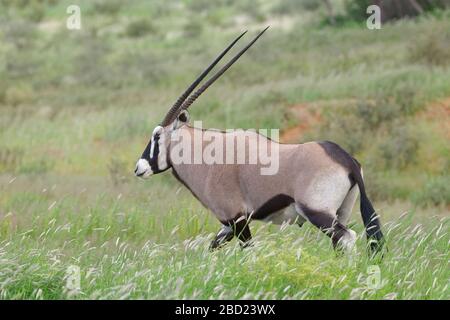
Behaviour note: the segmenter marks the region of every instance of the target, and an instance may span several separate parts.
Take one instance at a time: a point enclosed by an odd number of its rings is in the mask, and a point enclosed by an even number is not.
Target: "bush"
[[[373,0],[345,0],[345,11],[348,18],[359,21],[364,21],[367,19],[367,15],[366,11],[368,6],[375,4],[380,6],[381,12],[381,18],[383,22],[398,19],[405,17],[413,17],[421,14],[425,12],[439,9],[443,9],[450,6],[450,1],[446,0],[435,1],[423,0],[415,0],[414,3],[410,0],[377,1]]]
[[[405,84],[401,84],[384,93],[377,96],[374,100],[368,99],[360,100],[356,105],[355,113],[363,122],[365,126],[372,130],[380,127],[384,124],[389,126],[391,121],[397,118],[413,115],[421,106],[419,99],[420,98],[419,91],[420,89],[413,85],[407,83]]]
[[[401,114],[400,107],[393,98],[378,98],[374,99],[359,100],[356,104],[343,106],[337,110],[333,108],[324,113],[324,121],[320,127],[319,134],[321,140],[333,140],[339,144],[352,154],[361,151],[368,142],[373,140],[380,127],[389,127],[390,122]],[[336,116],[336,112],[339,112],[339,116]]]
[[[372,4],[373,4],[373,0],[346,0],[345,3],[345,8],[346,16],[351,19],[359,21],[367,19],[367,15],[366,11],[368,6]]]
[[[323,115],[324,119],[319,130],[319,135],[321,140],[327,139],[335,141],[347,150],[352,154],[362,151],[366,147],[373,143],[376,139],[388,131],[389,136],[381,147],[381,157],[385,159],[388,166],[393,166],[399,168],[405,167],[408,161],[415,160],[415,152],[418,144],[418,140],[413,130],[397,122],[396,119],[405,119],[416,112],[420,106],[417,102],[417,89],[408,85],[402,87],[393,89],[389,97],[379,96],[374,99],[364,99],[360,100],[355,104],[342,106],[337,109],[333,108],[326,110]],[[397,159],[396,154],[400,155]]]
[[[11,15],[12,17],[19,16],[24,19],[30,22],[38,22],[42,21],[45,16],[45,13],[48,7],[55,6],[59,0],[0,0],[0,10],[5,12],[6,16]]]
[[[432,33],[421,37],[411,45],[409,52],[409,60],[412,62],[419,62],[424,63],[431,66],[445,66],[450,64],[450,32],[447,30],[433,30]]]
[[[5,40],[11,43],[18,49],[29,49],[33,45],[36,38],[36,27],[34,24],[21,20],[15,20],[9,22],[3,26],[2,25],[2,30],[4,34]]]
[[[101,14],[112,15],[116,15],[120,10],[122,6],[123,2],[119,0],[96,0],[93,7],[95,11],[101,13]]]
[[[125,32],[128,37],[141,37],[146,35],[149,33],[155,32],[155,28],[154,27],[149,21],[145,19],[141,19],[141,20],[134,21],[128,24],[126,28]]]
[[[203,31],[203,24],[200,22],[195,20],[191,20],[193,21],[190,21],[185,25],[183,29],[183,33],[184,37],[191,38],[198,37]]]
[[[22,161],[24,155],[24,151],[22,149],[3,147],[1,148],[0,149],[0,172],[15,172],[18,166],[19,166]]]
[[[104,41],[99,41],[95,34],[82,35],[81,41],[83,41],[83,46],[81,52],[79,52],[74,60],[74,73],[73,75],[77,81],[88,83],[91,85],[105,85],[110,83],[114,79],[111,79],[111,73],[113,69],[107,65],[106,58],[111,50],[108,42]]]
[[[274,14],[287,15],[294,14],[292,13],[303,11],[301,10],[312,11],[317,10],[321,5],[321,1],[313,0],[283,0],[273,7],[272,11]]]
[[[222,7],[226,7],[232,5],[232,0],[217,0],[213,1],[209,0],[192,0],[188,2],[187,1],[187,6],[190,11],[192,11],[192,13],[197,14],[203,12],[210,12],[218,8]]]
[[[423,105],[421,98],[421,93],[419,85],[412,85],[407,82],[400,82],[395,88],[392,94],[392,97],[398,109],[396,110],[399,112],[398,116],[408,116],[412,115],[418,111]]]
[[[351,154],[355,154],[363,148],[366,139],[364,123],[356,115],[353,110],[344,111],[337,118],[334,111],[325,114],[326,121],[322,124],[319,130],[319,134],[320,140],[330,140],[336,142]]]
[[[45,15],[45,7],[43,3],[37,0],[31,2],[28,7],[26,12],[25,15],[30,21],[34,22],[38,22],[42,21]]]
[[[441,177],[435,177],[428,181],[424,186],[422,190],[418,190],[413,196],[413,202],[417,205],[423,206],[434,205],[450,205],[450,186],[448,182],[450,178],[449,176],[443,176]]]
[[[419,141],[417,135],[412,128],[396,123],[393,127],[391,132],[387,138],[380,144],[380,150],[385,163],[385,167],[390,169],[393,168],[401,169],[416,161],[417,151],[419,145]]]
[[[400,111],[399,105],[392,99],[378,98],[374,101],[368,100],[363,100],[357,103],[356,108],[356,116],[363,121],[365,127],[372,130],[380,127],[383,123],[388,122],[392,119],[399,115]]]
[[[4,100],[5,104],[15,106],[26,103],[32,100],[34,95],[34,91],[33,90],[30,86],[23,84],[20,85],[14,86],[7,88],[4,94]]]
[[[392,186],[391,179],[386,177],[383,173],[370,166],[366,164],[363,168],[364,172],[364,179],[366,191],[369,196],[371,200],[391,200],[396,197],[394,195],[395,190],[395,186]]]

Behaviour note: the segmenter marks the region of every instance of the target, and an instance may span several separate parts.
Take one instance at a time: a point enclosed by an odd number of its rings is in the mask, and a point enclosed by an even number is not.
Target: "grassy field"
[[[119,1],[51,1],[36,1],[26,7],[20,1],[0,2],[0,299],[123,299],[138,298],[371,299],[449,299],[450,161],[450,11],[445,11],[383,25],[381,30],[367,30],[364,21],[350,21],[329,27],[323,8],[311,8],[293,1],[205,1],[131,1],[126,5]],[[267,25],[272,25],[262,39],[216,84],[191,109],[191,118],[204,120],[204,127],[229,128],[281,128],[283,141],[333,140],[352,152],[363,165],[368,192],[382,220],[389,250],[382,261],[367,260],[362,220],[356,207],[350,224],[359,235],[356,252],[349,256],[335,256],[328,238],[310,225],[281,227],[252,222],[255,246],[242,251],[236,241],[214,254],[206,250],[220,224],[168,172],[144,182],[133,177],[133,168],[153,129],[186,86],[225,45],[246,28],[253,35]],[[82,12],[82,30],[66,29],[67,5],[78,3]],[[81,292],[66,288],[72,266],[80,268]]]

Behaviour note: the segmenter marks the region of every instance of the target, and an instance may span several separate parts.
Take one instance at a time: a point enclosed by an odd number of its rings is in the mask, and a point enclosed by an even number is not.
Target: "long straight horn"
[[[269,27],[269,26],[262,31],[245,47],[238,53],[224,66],[213,76],[206,82],[181,105],[181,110],[187,109],[208,87],[213,83],[229,68],[239,59],[241,55],[250,48],[258,39]]]
[[[175,114],[177,114],[181,105],[188,96],[214,67],[223,57],[236,43],[247,31],[245,31],[239,36],[219,55],[211,64],[208,68],[203,71],[203,72],[188,88],[178,99],[175,103],[169,110],[161,124],[161,126],[165,126],[171,123]]]

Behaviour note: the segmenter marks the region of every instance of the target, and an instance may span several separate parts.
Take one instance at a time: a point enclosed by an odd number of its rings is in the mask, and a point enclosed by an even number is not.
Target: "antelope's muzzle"
[[[135,170],[134,171],[134,172],[137,177],[141,177],[145,178],[152,174],[151,169],[149,162],[145,159],[142,158],[137,161]]]

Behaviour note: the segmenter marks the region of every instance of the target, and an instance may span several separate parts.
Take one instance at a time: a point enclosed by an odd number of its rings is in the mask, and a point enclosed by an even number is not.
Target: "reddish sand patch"
[[[425,109],[425,110],[419,113],[419,116],[427,120],[435,123],[442,132],[446,138],[450,140],[450,97],[449,97],[430,103]]]
[[[280,136],[280,142],[285,143],[299,143],[303,135],[319,125],[322,120],[321,114],[323,107],[337,107],[356,103],[356,101],[352,99],[343,99],[341,100],[329,100],[306,103],[301,103],[294,105],[289,108],[289,116],[295,118],[296,125],[283,129]]]
[[[280,138],[280,141],[284,143],[297,143],[304,133],[311,129],[312,127],[320,122],[320,115],[318,111],[313,109],[311,104],[306,103],[302,103],[293,106],[289,109],[290,115],[295,117],[296,121],[298,124],[292,127],[290,127],[282,131]]]
[[[280,142],[285,143],[296,143],[303,134],[305,130],[307,130],[308,129],[301,125],[297,125],[299,126],[292,127],[282,132],[280,139]]]
[[[321,114],[324,107],[338,107],[354,105],[358,100],[353,99],[340,99],[336,100],[329,100],[305,103],[300,103],[289,107],[289,117],[294,117],[296,125],[285,128],[281,131],[280,142],[285,143],[299,143],[304,135],[318,125],[319,125],[322,120]],[[424,111],[420,112],[417,116],[428,121],[435,123],[438,128],[446,138],[450,140],[450,96],[433,102],[427,105]]]

